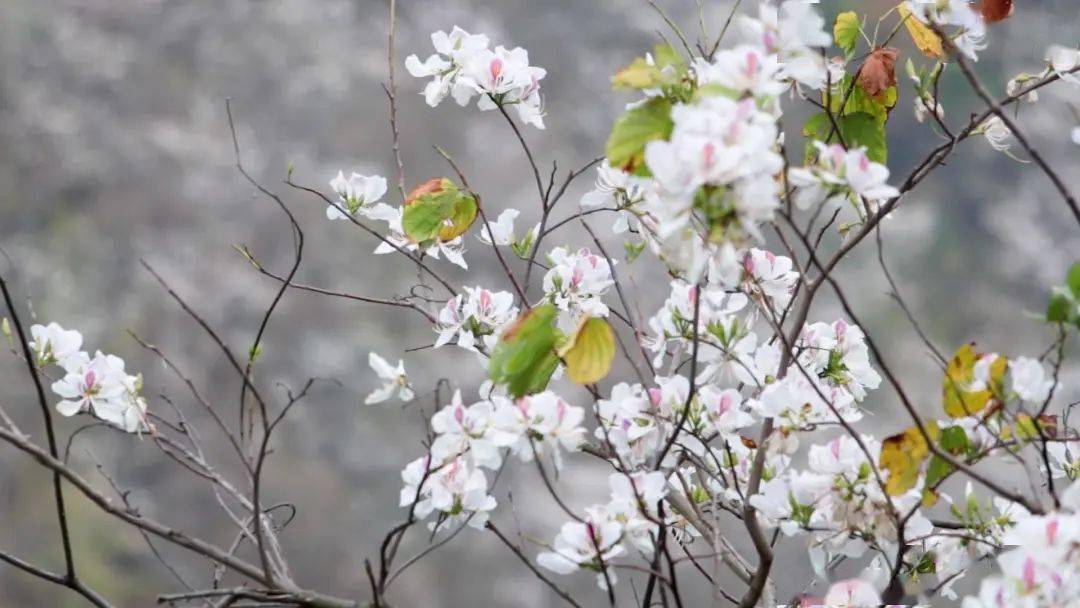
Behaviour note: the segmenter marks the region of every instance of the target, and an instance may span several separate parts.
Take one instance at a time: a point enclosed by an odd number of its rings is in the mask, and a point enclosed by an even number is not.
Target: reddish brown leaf
[[[867,94],[873,97],[879,97],[889,88],[896,85],[895,66],[899,53],[898,49],[891,47],[878,48],[871,52],[860,69],[858,80],[859,84]]]
[[[416,199],[424,195],[437,193],[443,190],[443,182],[444,178],[433,178],[415,187],[408,195],[405,202],[406,205],[413,203]]]
[[[979,10],[984,20],[988,23],[994,23],[1003,20],[1011,15],[1014,9],[1013,0],[980,0]]]

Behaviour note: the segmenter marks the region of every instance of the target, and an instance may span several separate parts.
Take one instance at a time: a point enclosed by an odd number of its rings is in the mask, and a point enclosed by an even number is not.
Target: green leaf
[[[860,29],[860,25],[858,17],[856,13],[852,11],[848,11],[839,14],[836,19],[833,30],[834,38],[837,46],[844,50],[845,53],[849,55],[854,51],[858,38]]]
[[[939,444],[943,450],[955,455],[965,453],[970,446],[970,443],[965,430],[959,426],[952,426],[942,430],[941,436]]]
[[[928,508],[932,506],[937,502],[939,495],[934,486],[953,472],[953,467],[945,460],[936,455],[932,455],[927,466],[922,502],[923,507]]]
[[[1046,316],[1047,322],[1060,323],[1070,323],[1074,321],[1077,315],[1077,302],[1070,292],[1060,287],[1056,287],[1052,290],[1047,310]]]
[[[423,186],[421,192],[407,200],[403,213],[402,227],[406,235],[412,240],[419,243],[433,240],[449,241],[464,233],[474,222],[478,212],[478,203],[472,195],[461,192],[453,182],[445,178],[438,181],[432,180]]]
[[[663,98],[657,97],[627,111],[616,120],[606,144],[605,153],[612,166],[618,167],[628,172],[647,176],[649,174],[644,162],[644,150],[647,143],[654,140],[667,140],[674,126],[670,116],[671,103]]]
[[[506,385],[509,393],[516,398],[544,390],[559,363],[555,348],[562,336],[554,324],[558,309],[549,304],[536,307],[522,314],[502,336],[492,352],[488,366],[489,377],[495,382]]]
[[[576,331],[558,353],[565,361],[568,375],[571,380],[583,385],[592,384],[602,379],[610,370],[615,354],[615,339],[613,330],[604,318],[586,318],[579,325]]]
[[[1072,294],[1076,299],[1080,300],[1080,261],[1076,261],[1070,268],[1067,275],[1067,285]]]
[[[850,114],[836,117],[843,141],[850,149],[861,146],[867,148],[867,156],[873,161],[884,164],[887,160],[887,150],[885,125],[874,116],[865,112],[857,112]],[[812,116],[804,126],[803,133],[808,139],[806,149],[808,163],[816,151],[810,142],[817,140],[830,144],[841,142],[827,113],[822,112]]]
[[[872,115],[878,120],[883,123],[887,121],[890,111],[897,104],[898,94],[896,86],[890,87],[877,99],[869,95],[857,81],[852,88],[852,79],[851,75],[846,75],[838,82],[833,84],[828,96],[822,93],[822,100],[823,106],[827,101],[831,111],[835,114],[847,115],[862,112]],[[843,111],[840,111],[840,106],[843,101]]]
[[[668,86],[678,83],[686,73],[686,62],[670,45],[656,45],[653,50],[651,63],[647,58],[641,57],[636,58],[630,65],[618,71],[611,79],[613,88],[646,89]]]

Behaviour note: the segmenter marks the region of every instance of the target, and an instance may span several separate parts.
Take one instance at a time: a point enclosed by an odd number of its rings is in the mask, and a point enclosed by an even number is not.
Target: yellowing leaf
[[[449,241],[466,232],[476,218],[478,211],[478,204],[476,198],[469,194],[460,191],[452,181],[446,178],[434,178],[422,184],[413,190],[406,199],[402,221],[403,230],[410,239],[418,243],[432,240]]]
[[[1001,384],[1007,365],[1007,360],[1003,357],[997,357],[990,365],[988,386],[979,390],[971,390],[974,379],[974,368],[981,355],[974,351],[971,344],[965,344],[957,350],[948,364],[943,382],[943,406],[946,414],[954,418],[966,417],[981,412],[988,404],[994,395],[993,388]]]
[[[558,352],[563,357],[567,368],[567,373],[571,380],[580,384],[592,384],[605,377],[610,370],[615,354],[615,339],[613,330],[604,318],[586,318]]]
[[[888,437],[883,441],[879,459],[879,466],[890,473],[885,485],[887,493],[892,496],[902,495],[915,486],[919,478],[921,467],[931,453],[926,439],[917,427],[910,427],[901,433]],[[940,431],[935,423],[931,423],[924,428],[931,439],[935,441]]]
[[[833,30],[834,36],[834,40],[839,47],[849,54],[854,50],[858,38],[860,26],[859,20],[857,14],[853,11],[848,11],[839,14],[836,19]]]
[[[638,57],[628,66],[618,71],[611,79],[613,88],[647,89],[674,84],[678,82],[686,72],[686,62],[674,49],[667,45],[657,45],[653,51],[651,61],[643,57]]]
[[[902,2],[897,7],[898,12],[915,44],[924,55],[933,59],[944,57],[944,51],[941,39],[926,25],[919,21],[906,7]]]

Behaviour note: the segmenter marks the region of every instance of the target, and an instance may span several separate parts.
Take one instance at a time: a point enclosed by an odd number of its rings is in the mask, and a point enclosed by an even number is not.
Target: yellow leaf
[[[941,39],[926,25],[914,17],[902,2],[897,8],[898,12],[915,44],[923,54],[932,59],[937,59],[944,56],[944,51]]]
[[[630,65],[618,71],[611,79],[613,88],[623,88],[642,89],[657,86],[661,77],[660,70],[655,65],[651,65],[643,58],[638,57]]]
[[[922,465],[931,453],[925,438],[917,427],[910,427],[901,433],[888,437],[883,441],[878,465],[890,473],[885,485],[887,493],[892,496],[902,495],[915,486],[919,478]],[[924,427],[931,440],[935,440],[940,431],[934,422]]]
[[[580,384],[592,384],[605,377],[610,370],[615,354],[615,339],[613,331],[607,321],[601,318],[585,318],[574,333],[559,351],[565,362],[570,379]]]
[[[835,43],[847,53],[851,53],[855,48],[859,34],[860,26],[858,15],[853,11],[848,11],[839,14],[836,19],[833,30]]]
[[[971,344],[965,344],[957,350],[948,364],[943,382],[943,406],[946,414],[954,418],[970,416],[980,412],[989,404],[994,394],[993,387],[1001,384],[1007,366],[1007,360],[1003,357],[997,357],[990,365],[989,387],[979,390],[971,390],[971,385],[974,379],[974,367],[981,355],[973,350]]]

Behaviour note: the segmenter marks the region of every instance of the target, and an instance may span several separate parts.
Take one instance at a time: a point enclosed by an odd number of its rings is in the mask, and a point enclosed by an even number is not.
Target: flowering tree
[[[963,607],[1074,606],[1080,587],[1080,489],[1076,439],[1058,381],[1071,332],[1080,328],[1080,263],[1048,295],[1044,319],[1056,336],[1040,356],[978,352],[972,343],[943,353],[910,313],[887,270],[880,223],[967,139],[982,134],[995,149],[1031,161],[1052,183],[1080,225],[1080,208],[1065,183],[1016,125],[1013,113],[1050,84],[1079,85],[1080,49],[1051,45],[1044,69],[1012,79],[1003,98],[991,95],[973,68],[994,24],[1010,16],[1012,0],[906,0],[880,16],[842,12],[829,29],[813,3],[790,0],[731,15],[717,36],[693,43],[671,23],[674,45],[660,44],[613,75],[611,84],[631,100],[611,129],[604,155],[563,176],[545,175],[526,141],[525,128],[543,129],[547,118],[540,87],[545,74],[522,48],[508,49],[458,27],[431,35],[434,54],[404,60],[430,107],[451,99],[505,119],[528,164],[541,215],[538,225],[519,231],[517,208],[490,218],[461,168],[440,148],[450,173],[408,189],[398,144],[394,1],[390,2],[388,95],[396,165],[396,197],[383,176],[337,173],[326,192],[286,180],[300,195],[325,206],[328,220],[349,222],[380,242],[372,253],[404,256],[418,267],[419,285],[406,296],[364,296],[296,283],[306,236],[284,200],[248,176],[236,150],[238,171],[287,216],[294,231],[294,260],[288,274],[275,274],[244,248],[246,259],[279,287],[246,354],[237,354],[162,277],[147,268],[226,356],[242,387],[236,425],[160,350],[135,338],[185,384],[211,425],[200,430],[179,407],[143,398],[140,378],[115,356],[85,349],[81,334],[53,323],[25,328],[7,283],[0,280],[9,313],[1,328],[35,388],[46,441],[20,430],[3,409],[0,439],[35,459],[51,479],[66,569],[55,573],[3,551],[0,560],[29,574],[73,590],[97,607],[111,604],[79,577],[64,497],[75,492],[154,543],[176,544],[214,562],[211,580],[159,595],[165,605],[391,606],[393,584],[442,546],[468,534],[492,534],[560,599],[574,606],[596,603],[683,606],[688,588],[705,586],[718,606],[926,604],[959,597],[952,587],[977,561],[993,564]],[[315,379],[275,400],[252,375],[273,314],[291,288],[392,307],[421,316],[450,365],[475,364],[489,379],[477,388],[440,380],[416,458],[402,469],[401,516],[366,562],[369,587],[338,596],[305,588],[292,577],[280,533],[288,517],[267,500],[262,484],[275,431],[307,394]],[[238,529],[231,546],[213,544],[140,513],[118,487],[116,501],[67,464],[71,442],[86,425],[114,428],[120,441],[151,441],[176,464],[211,483],[220,513]],[[832,272],[872,235],[882,274],[942,373],[936,378],[899,379]],[[523,545],[496,493],[502,470],[529,466],[566,517],[555,537]],[[890,177],[885,127],[903,89],[936,144],[902,181]],[[630,264],[654,264],[671,277],[663,307],[643,315],[619,270]],[[609,498],[584,509],[558,473],[591,458],[609,466]],[[402,359],[394,365],[372,351],[369,366],[383,383],[364,403],[419,403]],[[441,274],[446,262],[468,269],[468,249],[496,260],[506,278],[503,286],[455,285]],[[945,77],[968,83],[986,109],[959,124],[947,122],[938,85]],[[883,384],[899,398],[908,425],[885,429],[864,420]],[[795,581],[772,566],[780,549],[805,556],[815,578]],[[810,106],[798,149],[784,135],[785,105]],[[222,475],[207,446],[217,441],[244,465],[239,480]],[[836,295],[845,316],[817,321],[811,313],[823,286]],[[931,382],[941,385],[940,404],[913,404],[904,382]],[[596,183],[577,208],[559,205],[574,179],[595,172]],[[559,581],[586,571],[596,579],[595,597],[573,597]],[[426,525],[429,546],[407,559],[398,554],[405,535]],[[616,260],[590,224],[602,219],[625,247]],[[1002,479],[992,467],[1003,460],[1022,463],[1028,479]],[[559,241],[558,229],[580,225],[591,241],[572,245]],[[902,58],[890,41],[908,34],[924,56]],[[55,414],[87,422],[69,432],[64,451]],[[835,581],[834,571],[844,562],[860,564],[861,577]],[[901,59],[907,87],[896,78]]]

